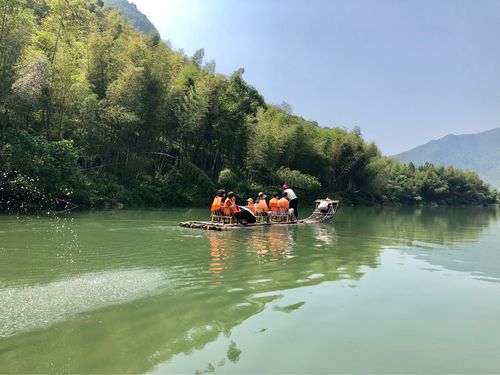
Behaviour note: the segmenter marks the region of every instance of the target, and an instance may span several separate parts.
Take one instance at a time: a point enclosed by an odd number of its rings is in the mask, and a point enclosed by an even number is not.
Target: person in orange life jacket
[[[268,206],[266,202],[267,197],[263,192],[259,192],[258,195],[256,202],[255,201],[256,213],[257,215],[265,217],[265,221],[269,223],[270,215],[270,211]]]
[[[225,190],[221,189],[219,190],[218,190],[217,194],[214,198],[213,202],[211,206],[211,212],[214,213],[219,213],[223,210],[222,209],[225,199]]]
[[[262,213],[267,213],[270,211],[266,202],[267,196],[263,192],[259,192],[258,195],[256,202],[256,205],[260,207],[261,214]]]
[[[255,223],[256,221],[255,216],[248,210],[244,209],[236,204],[235,199],[235,192],[229,192],[225,201],[223,209],[226,214],[233,214],[237,221],[242,224],[245,225],[249,223]]]
[[[286,198],[287,194],[285,192],[280,200],[279,198],[278,205],[279,203],[279,209],[282,215],[288,215],[289,203],[288,199]]]
[[[282,187],[284,191],[283,195],[288,199],[289,203],[289,208],[294,210],[293,211],[295,220],[298,220],[298,198],[294,191],[291,189],[287,183],[284,183]]]
[[[274,194],[273,192],[273,197],[269,202],[269,207],[272,212],[275,213],[280,211],[279,204],[279,195],[276,191]]]
[[[227,195],[223,205],[223,210],[225,214],[232,214],[236,216],[240,211],[239,207],[235,202],[235,193],[230,191]]]
[[[255,215],[256,213],[256,209],[255,204],[253,200],[253,198],[248,198],[247,201],[247,206],[250,211]]]

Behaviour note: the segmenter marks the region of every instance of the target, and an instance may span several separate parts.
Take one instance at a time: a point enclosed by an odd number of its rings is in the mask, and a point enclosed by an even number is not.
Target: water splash
[[[67,319],[79,313],[91,311],[111,305],[119,304],[139,298],[159,290],[167,285],[167,277],[163,272],[147,270],[126,270],[97,273],[91,273],[42,285],[0,288],[0,338],[14,335],[18,333],[38,328],[42,328]]]

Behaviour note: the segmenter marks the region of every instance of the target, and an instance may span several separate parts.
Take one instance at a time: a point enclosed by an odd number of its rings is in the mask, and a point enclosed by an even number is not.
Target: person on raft
[[[253,198],[248,198],[247,201],[247,206],[246,206],[255,216],[256,212],[256,205],[253,200]]]
[[[252,212],[245,207],[240,206],[236,204],[236,198],[234,192],[229,192],[226,199],[224,203],[224,212],[227,214],[232,214],[240,224],[244,225],[256,223],[256,219]]]
[[[221,215],[222,213],[222,209],[225,199],[225,194],[226,194],[225,190],[221,189],[220,188],[214,198],[213,202],[211,206],[211,211],[213,215]]]
[[[281,199],[279,199],[278,203],[280,214],[284,216],[287,215],[289,215],[289,202],[287,198],[287,193],[283,193],[283,195]]]
[[[291,209],[293,209],[294,220],[298,220],[298,198],[294,191],[293,191],[286,182],[282,186],[283,191],[284,189],[283,196],[288,199],[289,207]]]
[[[275,192],[273,193],[273,197],[269,202],[269,207],[271,211],[274,215],[277,215],[279,212],[280,211],[279,206],[279,193]]]
[[[267,197],[263,192],[259,192],[258,195],[257,199],[255,203],[256,211],[256,215],[264,217],[266,222],[269,222],[270,216],[271,213],[266,201]]]
[[[257,199],[255,204],[260,207],[259,211],[260,211],[267,214],[270,210],[269,209],[266,201],[267,197],[263,192],[259,192],[258,195]]]

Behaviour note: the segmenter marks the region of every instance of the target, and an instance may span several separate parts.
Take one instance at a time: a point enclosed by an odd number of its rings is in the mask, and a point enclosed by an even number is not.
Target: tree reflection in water
[[[232,330],[246,320],[260,313],[269,305],[274,311],[292,313],[304,310],[302,300],[286,306],[277,306],[276,301],[292,289],[340,280],[360,280],[368,268],[380,267],[380,255],[385,248],[405,249],[425,244],[439,252],[437,244],[449,246],[476,241],[484,229],[497,220],[497,211],[467,209],[419,210],[373,208],[369,209],[343,209],[333,224],[246,229],[230,232],[200,232],[157,224],[164,213],[144,214],[134,221],[122,220],[132,213],[124,212],[104,230],[94,224],[96,218],[90,214],[84,231],[76,219],[70,229],[79,237],[79,251],[74,253],[74,269],[83,272],[99,269],[121,269],[136,268],[161,270],[169,275],[172,287],[159,295],[147,296],[140,300],[118,306],[110,306],[49,327],[0,340],[0,372],[11,373],[92,373],[140,373],[147,372],[181,354],[188,356],[220,338],[230,340]],[[222,366],[245,355],[235,344],[227,348],[225,359],[215,358],[203,371]],[[55,271],[67,269],[59,258],[54,257],[49,264]],[[48,253],[51,243],[46,241],[47,252],[33,252],[34,259]],[[44,242],[40,235],[32,235],[33,244]]]

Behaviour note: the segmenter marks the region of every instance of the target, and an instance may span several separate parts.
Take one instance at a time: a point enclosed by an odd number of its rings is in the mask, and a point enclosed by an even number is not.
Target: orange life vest
[[[269,209],[265,199],[261,199],[259,202],[260,208],[262,212],[266,212],[270,210]]]
[[[250,211],[255,215],[256,213],[256,207],[255,203],[250,203],[252,204],[248,204],[247,206]]]
[[[213,212],[221,209],[222,205],[222,197],[220,196],[216,196],[214,199],[211,207],[211,211]]]
[[[280,210],[279,206],[279,202],[278,198],[272,198],[269,202],[269,206],[272,212],[273,211],[278,211]]]
[[[289,203],[287,199],[283,197],[278,202],[280,211],[287,211],[289,206]]]
[[[234,213],[232,214],[239,213],[240,211],[239,207],[235,204],[233,200],[229,198],[227,198],[224,203],[223,210],[225,214],[229,214]]]

